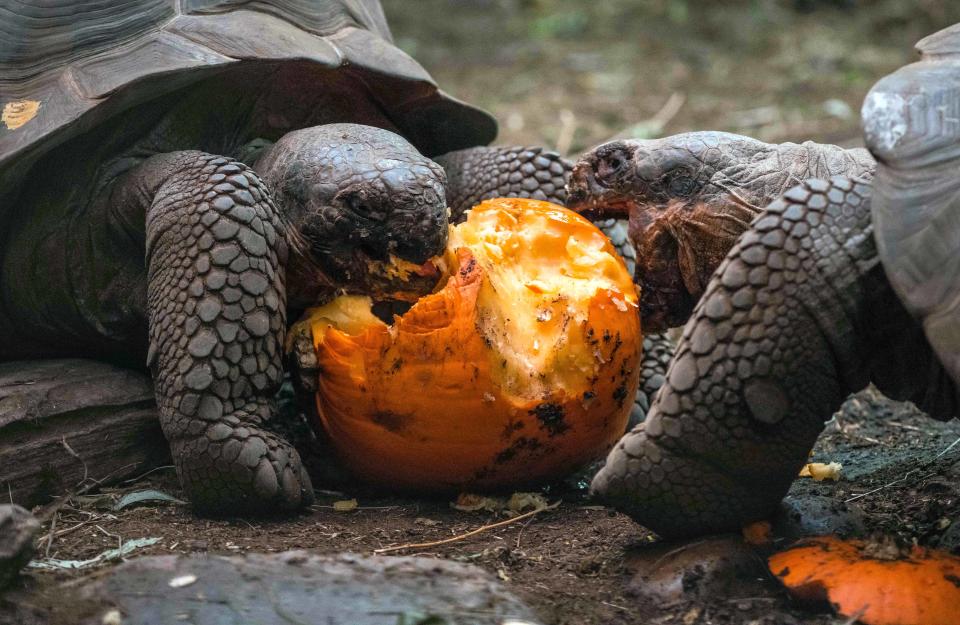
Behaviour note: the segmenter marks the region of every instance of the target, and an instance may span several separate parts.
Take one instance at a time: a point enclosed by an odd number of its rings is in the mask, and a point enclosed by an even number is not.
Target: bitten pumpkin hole
[[[559,477],[601,456],[623,434],[638,381],[641,343],[636,289],[624,264],[606,237],[591,223],[562,207],[534,200],[500,199],[474,206],[464,222],[452,228],[442,265],[446,273],[436,290],[396,317],[392,309],[372,305],[368,297],[345,296],[307,313],[320,366],[318,412],[338,454],[358,477],[394,490],[452,492],[468,489],[514,488]],[[402,429],[382,416],[404,414]]]

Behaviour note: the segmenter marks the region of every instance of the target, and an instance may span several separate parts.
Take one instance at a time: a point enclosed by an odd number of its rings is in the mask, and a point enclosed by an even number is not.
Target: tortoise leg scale
[[[265,513],[298,508],[313,501],[312,486],[296,451],[286,442],[261,427],[276,411],[273,397],[282,380],[282,347],[286,323],[284,270],[288,254],[285,225],[258,176],[244,164],[200,152],[180,152],[151,157],[120,182],[129,194],[131,186],[152,199],[146,211],[146,256],[148,271],[149,356],[162,428],[169,441],[180,481],[197,511],[210,514]]]
[[[434,159],[446,172],[448,181],[446,195],[451,214],[451,223],[460,223],[465,211],[483,200],[499,197],[515,197],[530,198],[564,204],[566,198],[565,183],[573,164],[554,152],[537,147],[516,147],[494,146],[490,147],[475,147],[448,153]]]
[[[739,529],[743,524],[768,517],[785,494],[827,420],[849,394],[865,386],[870,378],[869,365],[884,346],[872,344],[879,315],[893,323],[909,324],[908,317],[884,278],[871,231],[868,186],[843,178],[812,180],[790,190],[758,217],[721,264],[685,328],[666,378],[645,422],[626,435],[613,449],[591,487],[598,496],[665,537],[677,537]]]

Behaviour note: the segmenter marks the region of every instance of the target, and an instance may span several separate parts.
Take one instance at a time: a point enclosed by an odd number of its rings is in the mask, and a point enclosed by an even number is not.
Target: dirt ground
[[[811,139],[849,144],[858,143],[858,105],[873,81],[912,58],[911,46],[919,37],[960,19],[960,4],[949,0],[776,1],[614,0],[588,3],[558,0],[384,0],[399,45],[423,62],[447,91],[493,111],[502,123],[501,143],[540,143],[570,154],[618,134],[650,137],[704,127],[741,132],[772,141]],[[684,598],[666,606],[631,589],[632,565],[656,539],[623,515],[590,503],[574,478],[543,493],[558,508],[442,546],[404,549],[395,553],[430,555],[476,564],[498,576],[550,625],[612,625],[634,623],[840,624],[847,620],[794,607],[772,580],[710,598]],[[343,487],[323,495],[310,511],[289,520],[197,519],[185,505],[153,503],[112,511],[121,494],[154,488],[179,497],[173,470],[163,469],[106,494],[76,498],[37,512],[47,516],[39,546],[40,555],[64,559],[87,559],[130,539],[153,537],[161,539],[135,554],[272,552],[304,547],[324,554],[345,551],[368,553],[388,547],[447,539],[504,519],[500,514],[454,511],[448,502],[384,496]],[[819,440],[814,460],[842,462],[842,477],[837,483],[799,479],[790,493],[798,502],[818,497],[846,504],[862,521],[865,533],[882,532],[908,542],[960,551],[960,443],[960,423],[931,422],[910,405],[892,403],[867,390],[848,401]],[[0,623],[44,622],[33,602],[38,592],[83,574],[31,570],[21,586],[0,600]],[[357,509],[337,512],[334,502],[357,498]]]
[[[649,561],[644,552],[660,548],[652,535],[623,515],[590,503],[575,477],[543,491],[548,502],[562,502],[557,508],[441,546],[405,548],[392,553],[403,555],[429,555],[478,565],[502,579],[507,587],[533,607],[546,625],[610,625],[639,623],[814,625],[846,622],[833,616],[795,607],[771,578],[752,580],[712,594],[709,588],[697,589],[698,577],[686,569],[670,573],[691,587],[683,596],[666,601],[645,596],[630,584],[635,563]],[[313,509],[290,520],[198,519],[183,505],[150,503],[117,511],[111,509],[123,494],[151,488],[179,496],[173,472],[165,468],[119,489],[67,501],[55,510],[36,510],[49,516],[39,542],[39,554],[61,559],[86,560],[131,539],[160,538],[158,543],[136,551],[138,555],[209,553],[228,554],[307,549],[326,555],[345,551],[368,554],[384,548],[437,541],[458,536],[507,518],[496,513],[455,511],[448,501],[383,496],[354,489],[323,493]],[[829,424],[818,442],[813,460],[842,463],[841,479],[835,483],[798,479],[789,496],[794,502],[828,501],[851,510],[839,520],[860,519],[864,536],[882,533],[912,543],[960,551],[960,422],[940,423],[923,416],[911,405],[892,402],[869,390],[852,397]],[[0,623],[44,623],[43,613],[33,608],[37,593],[86,573],[30,570],[23,585],[0,601]],[[355,498],[359,505],[351,511],[336,511],[334,503]],[[814,511],[812,521],[830,521],[831,515]]]

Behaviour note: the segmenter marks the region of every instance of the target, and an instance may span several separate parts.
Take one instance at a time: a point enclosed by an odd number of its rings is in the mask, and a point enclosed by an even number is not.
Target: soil
[[[684,595],[666,600],[648,597],[631,580],[635,567],[642,566],[657,538],[621,514],[591,503],[581,487],[583,479],[571,478],[542,492],[548,502],[562,502],[557,508],[441,546],[405,548],[392,553],[429,555],[478,565],[499,577],[508,588],[528,603],[547,625],[612,625],[642,622],[661,623],[827,624],[836,622],[835,617],[794,606],[771,578],[720,584],[720,591],[696,588],[703,571],[692,577],[688,571],[666,572],[684,577]],[[323,555],[347,551],[367,555],[384,548],[442,540],[460,536],[485,525],[506,520],[501,513],[456,511],[448,501],[384,496],[353,489],[342,492],[321,491],[318,503],[309,511],[291,519],[199,519],[185,505],[150,503],[117,511],[111,509],[122,494],[152,489],[180,496],[172,470],[164,469],[117,489],[73,499],[35,512],[57,520],[49,547],[46,536],[39,541],[40,554],[61,559],[88,559],[117,546],[121,540],[154,537],[162,539],[136,554],[244,553],[307,549]],[[906,542],[960,551],[960,422],[941,423],[929,419],[911,405],[889,401],[870,389],[852,397],[828,424],[815,449],[813,461],[842,463],[841,480],[834,482],[798,479],[790,493],[793,500],[819,505],[823,498],[861,513],[867,534],[884,533]],[[0,602],[0,615],[11,610],[15,622],[44,622],[42,616],[29,617],[31,602],[47,588],[92,573],[30,571],[22,585]],[[337,512],[335,502],[356,499],[356,509]],[[47,520],[42,534],[49,536],[52,520]],[[830,514],[816,509],[815,516]]]
[[[704,128],[741,132],[771,141],[815,139],[849,145],[859,143],[858,105],[875,80],[913,58],[912,44],[923,35],[960,20],[960,2],[929,0],[907,3],[895,0],[777,2],[768,0],[697,3],[692,0],[613,0],[589,3],[560,0],[384,0],[398,44],[422,62],[447,91],[492,110],[501,122],[502,143],[544,144],[570,155],[617,134],[648,137]],[[498,576],[505,585],[533,607],[546,625],[661,623],[828,624],[846,620],[794,606],[770,578],[737,590],[667,602],[646,597],[630,585],[634,565],[657,539],[628,518],[587,501],[580,479],[573,478],[543,493],[557,508],[441,546],[405,549],[396,553],[429,555],[476,564]],[[153,503],[111,511],[121,494],[150,488],[180,496],[173,471],[167,468],[105,493],[76,498],[34,511],[45,518],[39,555],[65,559],[88,559],[129,539],[155,537],[161,540],[135,554],[274,552],[301,547],[322,554],[346,551],[368,554],[385,547],[449,539],[506,518],[500,514],[457,511],[448,502],[368,493],[341,485],[339,493],[327,492],[310,511],[290,519],[198,519],[185,505]],[[869,390],[849,400],[820,437],[813,460],[843,463],[839,482],[798,479],[790,494],[801,502],[819,497],[862,513],[866,534],[878,532],[960,554],[960,443],[960,423],[932,422],[909,404],[894,403]],[[46,590],[93,573],[29,571],[21,585],[0,599],[0,623],[44,622],[31,603]],[[351,511],[336,511],[334,503],[356,497],[360,505]]]

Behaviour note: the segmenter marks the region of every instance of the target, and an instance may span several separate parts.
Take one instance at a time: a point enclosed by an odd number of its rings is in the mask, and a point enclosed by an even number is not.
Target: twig
[[[100,486],[115,473],[126,470],[128,468],[136,466],[138,462],[132,462],[118,468],[105,475],[99,479],[90,477],[89,479],[91,483],[76,492],[77,495],[81,495],[96,487]],[[87,479],[85,476],[84,481]],[[83,481],[79,482],[83,484]]]
[[[903,423],[895,421],[887,421],[886,424],[903,429],[919,432],[926,434],[929,434],[918,427]]]
[[[55,535],[54,530],[55,532],[56,525],[59,515],[54,512],[51,522],[50,530],[45,549],[44,553],[45,557],[49,557],[50,552]]]
[[[123,540],[121,535],[115,534],[107,531],[97,524],[93,526],[108,537],[116,538],[118,541],[118,549],[122,550],[123,544]]]
[[[91,523],[93,519],[88,519],[68,528],[63,529],[55,532],[53,530],[53,525],[51,525],[51,530],[39,540],[42,542],[49,539],[51,535],[56,538],[63,536],[72,532]]]
[[[524,531],[527,527],[534,519],[532,516],[527,522],[522,525],[518,533],[516,541],[516,549],[519,550],[522,536]]]
[[[83,467],[84,471],[84,476],[80,482],[81,484],[87,480],[88,472],[88,468],[86,463],[83,459],[69,444],[64,436],[61,441],[62,445],[67,451],[71,456],[80,461]]]
[[[392,510],[402,508],[402,506],[393,505],[395,506],[359,506],[344,511],[347,512],[358,510]],[[335,506],[329,505],[315,505],[317,504],[307,507],[311,510],[328,509],[336,509]]]
[[[960,443],[960,438],[958,438],[945,449],[938,454],[934,459],[934,461],[938,459],[947,453]]]
[[[164,465],[149,470],[135,477],[124,480],[119,483],[122,484],[129,484],[138,481],[143,478],[152,473],[163,470],[171,469],[175,468],[174,465]]]
[[[903,481],[904,481],[916,473],[927,468],[951,450],[960,443],[960,437],[952,443],[938,454],[929,462],[920,467],[914,468],[907,472],[899,478],[881,486],[866,492],[850,497],[843,502],[848,503],[873,494]],[[924,479],[936,474],[933,473],[928,475]]]
[[[373,550],[375,554],[381,554],[400,550],[429,548],[463,540],[474,535],[493,529],[506,526],[531,517],[544,511],[554,509],[560,505],[561,501],[545,507],[539,508],[506,520],[491,524],[482,526],[469,532],[446,539],[432,542],[407,544],[377,549]]]

